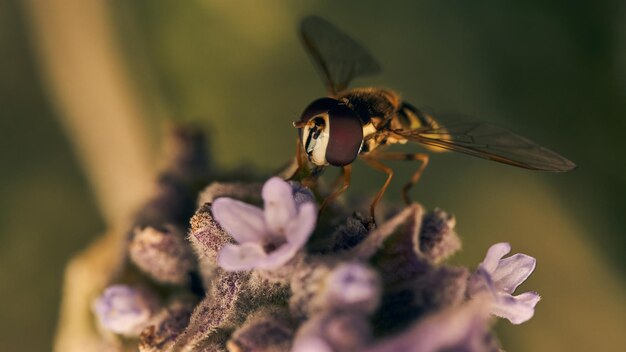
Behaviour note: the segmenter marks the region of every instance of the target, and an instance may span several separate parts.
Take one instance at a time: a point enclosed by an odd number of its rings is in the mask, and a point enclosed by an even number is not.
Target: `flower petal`
[[[290,184],[278,177],[272,177],[263,185],[262,196],[264,200],[265,220],[270,231],[274,234],[284,234],[288,223],[292,219],[296,216],[296,205],[293,194],[293,190]]]
[[[517,300],[517,301],[522,302],[534,308],[541,298],[539,294],[535,292],[526,292],[519,295],[513,297]]]
[[[511,323],[516,325],[528,321],[534,314],[534,307],[540,299],[539,295],[534,292],[528,292],[516,296],[512,296],[502,292],[492,304],[491,313],[497,316],[508,319]]]
[[[240,245],[226,244],[219,252],[217,261],[220,267],[227,271],[239,271],[250,270],[258,267],[266,259],[267,255],[259,244],[253,243],[245,243]]]
[[[267,270],[274,270],[279,268],[291,260],[295,255],[298,252],[299,248],[289,243],[286,243],[281,246],[267,255],[256,267],[257,268]]]
[[[481,293],[488,293],[492,296],[495,297],[497,293],[496,289],[491,278],[490,274],[485,271],[483,267],[479,267],[475,272],[471,274],[469,278],[468,283],[467,291],[470,297],[472,297]]]
[[[309,336],[299,339],[295,342],[291,352],[332,352],[332,349],[322,338],[313,336]]]
[[[497,288],[509,293],[513,293],[516,288],[528,278],[535,268],[536,264],[536,259],[530,256],[519,253],[501,260],[496,269],[491,276]]]
[[[286,231],[286,237],[288,242],[298,248],[303,247],[308,240],[315,227],[317,218],[317,210],[314,203],[305,203],[300,206],[299,212],[295,218],[292,218],[288,224]]]
[[[510,252],[511,248],[510,243],[501,242],[503,243],[497,243],[493,245],[489,248],[485,257],[481,265],[489,274],[493,273],[496,269],[502,257],[503,257]]]
[[[215,200],[212,205],[212,212],[215,219],[225,231],[229,233],[237,242],[242,243],[252,242],[261,243],[268,233],[267,227],[265,221],[263,210],[252,205],[230,198],[223,197]]]

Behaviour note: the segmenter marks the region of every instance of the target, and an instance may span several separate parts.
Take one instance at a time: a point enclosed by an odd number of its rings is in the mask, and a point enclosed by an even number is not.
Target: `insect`
[[[381,67],[364,47],[332,24],[316,16],[308,16],[301,22],[300,33],[302,41],[327,88],[329,96],[317,99],[307,106],[300,118],[294,125],[299,131],[297,160],[300,168],[308,160],[316,171],[330,165],[342,168],[343,183],[324,200],[322,208],[348,188],[351,176],[351,165],[358,156],[372,167],[387,174],[387,179],[372,201],[370,211],[373,218],[376,205],[389,185],[394,174],[392,169],[381,162],[385,160],[408,160],[421,161],[420,165],[402,191],[403,200],[409,204],[409,190],[420,178],[429,161],[429,155],[424,153],[404,153],[383,151],[386,146],[411,142],[418,142],[431,151],[442,151],[451,150],[527,169],[560,172],[571,171],[577,167],[574,163],[562,156],[526,138],[499,127],[459,114],[433,114],[417,108],[406,102],[393,90],[372,87],[347,89],[350,81],[357,77],[378,73]]]

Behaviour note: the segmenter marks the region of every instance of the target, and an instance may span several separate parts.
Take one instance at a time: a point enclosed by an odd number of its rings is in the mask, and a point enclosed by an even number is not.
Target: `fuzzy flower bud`
[[[245,323],[234,332],[227,344],[228,351],[251,351],[260,352],[285,351],[289,349],[294,333],[294,329],[293,324],[289,318],[288,312],[273,307],[271,308],[262,308],[257,311],[250,314]]]
[[[142,352],[152,352],[168,350],[174,344],[175,340],[185,328],[187,325],[194,307],[194,300],[177,299],[164,308],[153,318],[153,324],[144,329],[141,333],[140,337],[139,350]]]
[[[361,351],[366,347],[371,339],[371,328],[366,315],[355,312],[345,311],[347,312],[329,311],[314,316],[303,324],[298,331],[293,345],[292,352],[338,352]]]
[[[310,203],[315,202],[315,198],[311,190],[293,181],[288,181],[288,184],[292,187],[293,195],[294,200],[297,208],[299,208],[306,203]]]
[[[323,252],[339,252],[348,250],[354,247],[364,240],[375,227],[372,217],[365,217],[357,211],[347,218],[345,223],[337,227],[337,228],[331,236],[330,243],[326,246],[330,248],[326,248],[322,249]]]
[[[381,291],[381,286],[379,274],[364,264],[353,262],[351,263],[343,263],[330,272],[326,279],[326,288],[322,296],[326,306],[330,308],[359,311],[369,313],[374,311],[379,306]]]
[[[419,243],[418,250],[425,258],[434,263],[440,263],[449,257],[461,248],[461,242],[454,230],[456,220],[453,215],[447,213],[439,209],[436,209],[423,216],[421,227],[419,234]]]
[[[173,227],[169,227],[162,231],[152,227],[147,227],[143,229],[135,229],[133,238],[130,244],[129,250],[130,258],[143,272],[147,274],[155,280],[161,283],[183,285],[189,280],[189,273],[194,269],[195,263],[191,249],[185,241],[182,233]]]
[[[213,333],[221,329],[231,329],[236,325],[242,323],[241,315],[248,313],[252,305],[249,301],[249,297],[243,297],[247,288],[246,284],[249,278],[249,273],[229,273],[221,271],[217,271],[218,274],[213,277],[211,285],[204,299],[198,303],[190,317],[189,324],[185,330],[177,339],[174,346],[173,350],[185,350],[182,346],[194,346],[203,341],[210,344],[209,340],[215,337]],[[245,310],[239,310],[241,304],[245,305],[249,309]]]
[[[158,301],[155,295],[146,289],[133,287],[125,285],[113,285],[104,290],[101,296],[97,298],[93,305],[93,310],[101,326],[105,329],[115,333],[130,336],[138,336],[141,331],[149,324],[150,320],[158,309]]]

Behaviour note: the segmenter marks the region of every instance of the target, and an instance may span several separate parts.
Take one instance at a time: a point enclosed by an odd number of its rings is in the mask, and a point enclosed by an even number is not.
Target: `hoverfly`
[[[391,90],[371,87],[346,89],[353,78],[379,73],[381,67],[365,48],[332,24],[316,16],[309,16],[300,23],[300,34],[303,43],[328,90],[329,96],[317,99],[307,106],[298,121],[293,123],[299,131],[297,160],[299,168],[308,161],[319,171],[328,165],[342,168],[343,184],[326,198],[321,208],[345,191],[350,183],[351,165],[359,155],[370,166],[387,174],[387,179],[375,197],[370,207],[372,218],[377,203],[383,195],[393,176],[393,171],[380,160],[410,160],[421,161],[420,165],[402,191],[403,201],[410,203],[408,191],[419,179],[429,160],[428,153],[403,153],[382,151],[385,146],[411,141],[420,143],[431,151],[451,150],[527,169],[560,172],[571,171],[577,167],[574,163],[560,155],[528,139],[501,128],[458,114],[432,114],[417,108],[402,100],[398,93]]]

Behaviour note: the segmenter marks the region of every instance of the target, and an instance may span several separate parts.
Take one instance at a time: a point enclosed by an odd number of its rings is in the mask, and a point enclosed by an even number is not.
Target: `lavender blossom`
[[[226,244],[221,250],[218,257],[218,264],[227,271],[238,271],[255,269],[274,270],[286,264],[306,243],[314,228],[317,216],[316,205],[312,202],[304,202],[298,206],[294,197],[294,190],[290,184],[277,177],[273,177],[266,182],[262,191],[262,195],[264,202],[264,210],[231,198],[218,198],[213,202],[212,211],[215,218],[222,228],[236,240],[239,244]]]
[[[531,318],[539,296],[532,291],[513,297],[513,292],[533,271],[536,259],[522,254],[503,258],[510,250],[508,243],[499,243],[490,248],[484,260],[473,275],[467,268],[448,265],[444,262],[462,246],[455,229],[455,217],[438,209],[425,214],[421,205],[414,203],[400,210],[378,226],[371,220],[356,213],[346,218],[351,209],[340,209],[331,215],[343,214],[317,228],[316,243],[309,243],[308,251],[303,250],[316,225],[317,212],[312,191],[295,182],[273,177],[263,185],[256,183],[213,183],[203,192],[195,215],[190,219],[189,242],[183,240],[181,224],[139,226],[124,250],[133,264],[120,278],[142,282],[149,278],[170,304],[161,309],[150,291],[125,285],[110,286],[93,305],[102,337],[117,350],[137,343],[140,351],[241,351],[348,352],[352,351],[383,352],[408,351],[423,352],[447,350],[474,351],[496,351],[500,348],[495,335],[490,330],[494,314],[518,324]],[[265,203],[262,209],[232,198]]]
[[[535,268],[536,258],[521,253],[502,259],[511,250],[510,243],[497,243],[490,247],[483,261],[470,279],[468,292],[471,297],[488,291],[491,295],[491,313],[499,317],[508,319],[512,324],[520,324],[530,319],[534,314],[534,308],[541,297],[535,292],[526,292],[516,296],[512,295],[516,288],[528,278]]]
[[[158,309],[158,303],[157,299],[152,292],[142,288],[137,288],[125,285],[113,285],[104,290],[101,296],[97,298],[93,305],[93,310],[101,326],[105,329],[115,333],[130,336],[138,336],[143,329],[148,326],[151,319]]]

